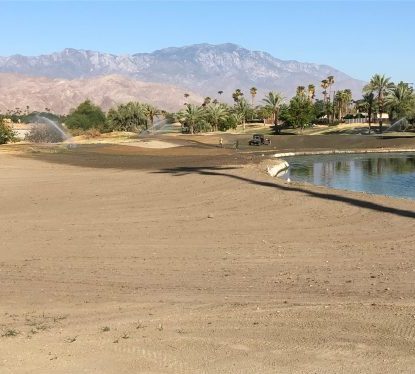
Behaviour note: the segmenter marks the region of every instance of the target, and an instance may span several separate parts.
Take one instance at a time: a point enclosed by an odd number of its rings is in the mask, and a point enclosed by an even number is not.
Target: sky
[[[180,46],[201,43],[217,44],[231,42],[253,50],[265,51],[280,59],[319,63],[330,65],[358,79],[368,81],[373,74],[380,73],[391,77],[395,81],[415,82],[415,1],[329,1],[236,1],[91,1],[0,1],[1,28],[0,33],[0,56],[7,56],[15,54],[30,55],[46,54],[68,48],[86,49],[117,54],[129,54],[152,51],[172,46]]]

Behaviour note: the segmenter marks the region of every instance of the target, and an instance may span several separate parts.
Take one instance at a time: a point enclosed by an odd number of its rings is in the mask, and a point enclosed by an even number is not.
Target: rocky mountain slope
[[[177,48],[168,48],[149,53],[141,53],[121,56],[105,53],[72,49],[66,49],[61,52],[33,57],[17,55],[6,57],[0,57],[0,72],[15,73],[53,78],[78,79],[113,74],[128,76],[143,81],[175,85],[198,93],[198,95],[216,97],[219,90],[224,91],[222,100],[231,100],[231,93],[237,88],[242,89],[247,96],[250,87],[255,86],[259,89],[258,97],[271,90],[281,91],[288,97],[293,95],[298,85],[314,84],[319,88],[320,81],[330,75],[335,76],[336,82],[332,90],[350,88],[356,96],[360,95],[364,82],[357,80],[330,66],[294,61],[286,61],[278,59],[265,52],[252,51],[233,44],[210,45],[205,43]]]
[[[9,109],[13,110],[17,107],[26,110],[27,105],[31,111],[43,111],[48,107],[53,113],[65,114],[84,100],[89,99],[106,110],[118,104],[130,101],[138,101],[151,103],[165,110],[175,111],[183,107],[185,90],[171,85],[145,82],[140,81],[123,76],[112,75],[69,80],[65,79],[54,79],[43,77],[30,77],[17,74],[0,73],[0,112],[4,113]],[[202,103],[203,98],[193,93],[186,101]]]

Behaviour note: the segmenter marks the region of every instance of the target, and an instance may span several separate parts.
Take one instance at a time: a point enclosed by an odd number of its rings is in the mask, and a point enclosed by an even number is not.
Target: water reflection
[[[287,158],[287,160],[290,164],[290,168],[286,176],[294,180],[307,182],[319,185],[323,185],[336,188],[402,197],[411,198],[415,199],[415,154],[381,154],[359,155],[348,155],[312,156],[306,156]]]

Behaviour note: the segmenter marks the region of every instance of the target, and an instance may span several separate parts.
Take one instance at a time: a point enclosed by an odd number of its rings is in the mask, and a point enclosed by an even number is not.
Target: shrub
[[[0,119],[0,144],[5,144],[7,143],[15,140],[15,134],[11,127],[5,123],[4,123],[2,119]]]

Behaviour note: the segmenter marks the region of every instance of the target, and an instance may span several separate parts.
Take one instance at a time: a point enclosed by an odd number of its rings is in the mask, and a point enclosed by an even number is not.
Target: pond
[[[342,189],[405,198],[415,199],[415,153],[392,153],[384,154],[379,153],[375,154],[322,155],[285,157],[290,166],[284,177],[296,181],[306,182],[338,189]]]

